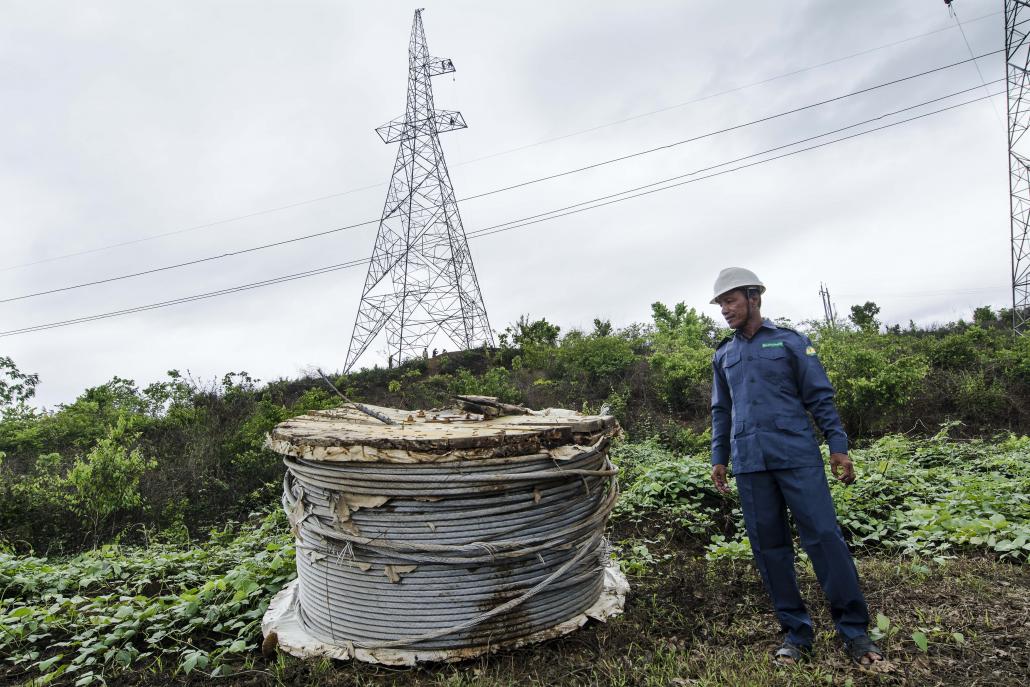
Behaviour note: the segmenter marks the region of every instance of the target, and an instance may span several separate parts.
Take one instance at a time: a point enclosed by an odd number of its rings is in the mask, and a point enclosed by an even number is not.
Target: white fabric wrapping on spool
[[[288,583],[272,600],[263,618],[262,631],[265,637],[275,634],[278,648],[293,656],[304,659],[325,657],[340,660],[356,659],[365,662],[397,666],[413,666],[421,662],[454,662],[544,641],[568,634],[580,628],[590,619],[604,621],[623,612],[629,583],[614,560],[612,564],[604,569],[604,584],[601,595],[593,605],[585,611],[549,629],[515,640],[486,647],[431,651],[410,651],[398,649],[363,649],[350,646],[325,643],[311,635],[301,622],[297,600],[298,579]]]

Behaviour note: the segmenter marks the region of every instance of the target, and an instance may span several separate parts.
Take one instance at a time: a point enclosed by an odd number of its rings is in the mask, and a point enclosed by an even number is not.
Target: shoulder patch
[[[814,356],[816,355],[816,351],[814,347],[812,345],[808,345],[805,350],[806,355],[809,356]]]

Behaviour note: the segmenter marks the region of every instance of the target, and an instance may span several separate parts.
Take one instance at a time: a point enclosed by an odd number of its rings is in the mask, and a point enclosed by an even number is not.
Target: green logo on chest
[[[767,342],[762,344],[762,348],[780,348],[784,347],[784,341],[776,341],[774,342]]]

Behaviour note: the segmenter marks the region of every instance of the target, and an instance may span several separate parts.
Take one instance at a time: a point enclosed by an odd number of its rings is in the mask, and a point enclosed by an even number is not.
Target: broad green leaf
[[[38,662],[36,666],[40,671],[44,673],[50,670],[50,668],[62,658],[64,654],[58,654],[43,661]]]
[[[921,651],[925,653],[928,649],[928,638],[923,632],[917,631],[912,633],[911,637],[913,641]]]
[[[188,675],[196,666],[199,656],[198,652],[193,651],[187,654],[181,665],[181,669]]]

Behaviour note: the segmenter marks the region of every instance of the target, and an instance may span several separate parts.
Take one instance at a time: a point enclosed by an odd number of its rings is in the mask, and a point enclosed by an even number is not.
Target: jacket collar
[[[764,329],[769,329],[774,330],[779,329],[775,323],[771,319],[767,318],[763,318],[762,324],[759,330]],[[746,338],[740,333],[740,330],[734,330],[733,334],[733,338],[738,338],[742,339]],[[756,330],[756,335],[758,332]]]

